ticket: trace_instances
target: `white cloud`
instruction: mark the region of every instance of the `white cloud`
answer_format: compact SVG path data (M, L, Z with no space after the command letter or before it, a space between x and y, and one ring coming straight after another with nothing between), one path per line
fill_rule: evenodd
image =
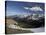
M31 8L30 9L30 10L35 11L43 11L42 8L38 7L33 7Z
M24 7L24 9L30 9L28 7Z
M43 9L39 7L33 7L31 8L25 7L23 8L28 9L32 11L43 11Z

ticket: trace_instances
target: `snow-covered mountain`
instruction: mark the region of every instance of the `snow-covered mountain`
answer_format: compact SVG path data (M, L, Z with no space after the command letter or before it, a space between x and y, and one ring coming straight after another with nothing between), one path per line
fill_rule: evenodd
M38 20L45 17L44 16L43 14L33 14L32 19L34 20Z
M44 18L44 14L33 14L29 15L25 14L26 15L18 15L10 16L10 18L14 18L23 19L25 18L26 20L30 20L30 19L34 20L38 20L42 18Z
M27 18L27 20L32 19L32 20L39 20L40 18L44 18L44 15L43 14L32 14L32 15L18 15L19 18L23 19L23 18ZM27 17L28 17L28 18Z

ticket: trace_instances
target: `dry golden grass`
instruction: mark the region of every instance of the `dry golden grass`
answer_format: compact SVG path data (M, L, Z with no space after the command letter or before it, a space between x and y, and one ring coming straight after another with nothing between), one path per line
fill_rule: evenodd
M12 19L6 19L6 23L9 24L15 24L17 22Z
M23 33L32 33L32 31L27 30L23 30L17 29L7 28L7 25L11 24L15 24L17 22L12 19L6 19L6 34L12 34Z

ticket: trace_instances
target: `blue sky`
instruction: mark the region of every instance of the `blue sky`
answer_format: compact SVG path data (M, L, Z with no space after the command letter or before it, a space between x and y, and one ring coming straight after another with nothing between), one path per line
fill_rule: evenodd
M21 14L19 15L28 14L37 13L35 12L34 12L36 9L37 8L39 10L43 9L41 10L43 11L37 11L41 14L44 13L44 3L40 3L30 2L24 2L12 1L7 1L6 4L6 16L17 15ZM25 7L29 8L27 9L23 7ZM34 10L34 11L33 10L32 12L32 8ZM41 8L38 8L39 7ZM31 10L30 10L30 9L31 9Z

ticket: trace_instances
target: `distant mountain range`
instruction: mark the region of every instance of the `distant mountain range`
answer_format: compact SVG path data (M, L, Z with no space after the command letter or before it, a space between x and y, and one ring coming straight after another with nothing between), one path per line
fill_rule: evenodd
M20 19L27 18L27 20L31 20L29 19L36 20L40 20L38 19L46 17L42 14L34 14L30 15L16 15L6 17L8 18L19 18Z
M12 19L18 22L18 25L24 28L34 28L44 26L45 16L42 14L35 14L31 15L19 15L9 16L5 18Z

